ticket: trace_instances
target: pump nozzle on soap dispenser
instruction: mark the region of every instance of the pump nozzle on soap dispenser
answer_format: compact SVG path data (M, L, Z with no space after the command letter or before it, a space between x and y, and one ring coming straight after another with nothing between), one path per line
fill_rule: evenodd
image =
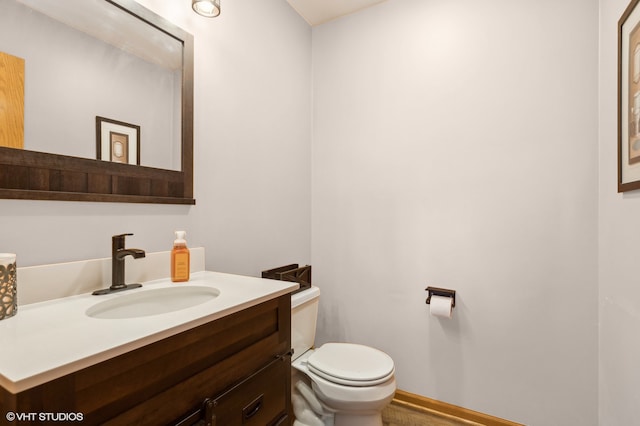
M184 282L189 280L190 272L190 255L189 250L187 247L185 238L186 232L184 231L175 231L176 237L171 254L171 280L174 282Z

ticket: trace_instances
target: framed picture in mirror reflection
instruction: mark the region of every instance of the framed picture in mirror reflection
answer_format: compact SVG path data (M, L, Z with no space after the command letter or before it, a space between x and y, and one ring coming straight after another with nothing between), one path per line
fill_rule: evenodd
M97 159L117 163L140 165L140 126L104 117L96 116Z

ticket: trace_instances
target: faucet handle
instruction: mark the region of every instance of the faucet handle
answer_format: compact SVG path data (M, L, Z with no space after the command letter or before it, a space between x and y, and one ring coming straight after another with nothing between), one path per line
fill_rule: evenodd
M112 249L115 250L121 249L125 247L125 240L126 236L130 236L135 235L132 233L124 233L126 234L121 234L112 236Z
M112 238L116 238L130 236L135 235L132 233L124 233L126 234L121 234L112 236Z

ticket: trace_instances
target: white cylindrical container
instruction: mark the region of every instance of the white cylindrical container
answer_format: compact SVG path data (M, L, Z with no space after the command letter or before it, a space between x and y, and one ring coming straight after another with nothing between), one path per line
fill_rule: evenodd
M14 316L17 312L17 284L16 261L16 254L10 253L0 253L0 320Z

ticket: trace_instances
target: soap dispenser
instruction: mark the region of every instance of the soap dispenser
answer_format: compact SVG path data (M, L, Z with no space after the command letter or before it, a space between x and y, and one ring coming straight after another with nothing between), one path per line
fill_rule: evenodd
M184 282L189 280L190 272L190 253L187 247L185 238L186 232L184 231L176 231L175 233L176 237L171 254L171 280L174 282Z

